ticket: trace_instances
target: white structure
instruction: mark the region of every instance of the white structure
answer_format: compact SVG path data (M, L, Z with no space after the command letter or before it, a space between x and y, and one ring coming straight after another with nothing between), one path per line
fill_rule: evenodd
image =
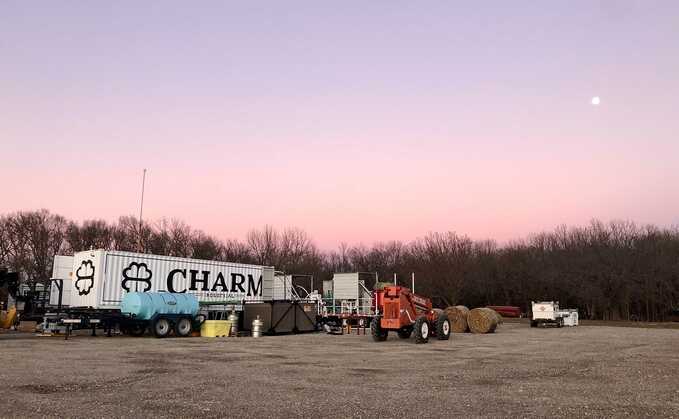
M272 295L272 300L285 300L287 301L300 298L293 286L293 275L282 275L276 274L274 277Z
M577 326L579 323L579 317L577 309L567 309L559 311L563 320L563 326Z
M72 289L70 300L70 307L86 307L96 309L118 309L124 293L136 291L141 292L160 291L194 294L200 302L222 303L227 302L261 302L271 300L273 296L274 268L270 267L173 257L127 252L99 250L91 250L77 253L73 256L72 274Z
M323 299L325 305L325 309L328 315L353 314L370 314L372 305L372 294L368 288L373 286L376 279L374 273L334 273L332 281L324 281Z
M68 256L56 255L54 258L52 275L51 279L49 304L53 306L58 306L59 302L59 284L61 284L62 290L62 298L61 302L62 306L66 307L70 305L70 299L73 286L72 278L73 274L73 256Z
M532 302L532 312L531 327L536 327L541 324L552 324L558 327L567 326L578 326L578 313L576 309L559 309L559 302L550 301L548 302Z

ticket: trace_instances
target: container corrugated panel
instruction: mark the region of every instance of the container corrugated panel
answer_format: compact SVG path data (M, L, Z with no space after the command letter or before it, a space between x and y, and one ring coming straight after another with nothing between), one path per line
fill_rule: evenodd
M75 277L73 307L92 307L98 309L118 309L125 292L187 292L196 296L200 302L215 302L234 301L259 302L272 295L273 268L261 266L172 257L126 252L97 250L77 253L74 259Z
M293 279L291 275L275 275L273 283L273 300L287 300L291 299L293 295L292 290L292 281Z
M62 289L62 306L68 306L70 301L70 296L72 287L73 263L73 256L56 255L54 258L52 275L51 279L61 279L63 284ZM50 286L50 299L49 304L56 306L59 302L59 291L57 286L52 282Z
M359 288L358 284L359 278L359 273L335 273L333 276L333 298L337 300L358 299L359 295Z

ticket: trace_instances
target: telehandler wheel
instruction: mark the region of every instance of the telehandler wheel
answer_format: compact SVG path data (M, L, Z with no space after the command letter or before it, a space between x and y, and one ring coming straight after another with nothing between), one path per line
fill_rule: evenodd
M419 344L427 343L429 338L430 332L429 324L425 315L417 317L414 325L415 341L418 345Z
M170 323L168 319L163 317L159 317L153 322L152 327L153 334L158 338L163 338L169 335L170 331L171 331L171 327Z
M186 337L190 335L192 330L192 321L188 318L180 318L175 324L174 328L175 334L179 337Z
M381 324L381 316L375 316L372 321L371 326L371 333L374 341L386 341L388 334L388 330L382 329Z
M450 325L450 321L445 313L441 313L438 317L436 323L436 334L438 340L448 340L450 337L451 329Z
M413 328L411 327L404 327L400 329L399 329L397 333L399 338L404 339L408 339L411 337L413 330Z

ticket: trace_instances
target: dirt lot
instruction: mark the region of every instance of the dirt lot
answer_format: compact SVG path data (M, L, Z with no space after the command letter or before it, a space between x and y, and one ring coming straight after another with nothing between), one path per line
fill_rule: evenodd
M454 335L450 341L431 341L426 346L392 337L384 343L374 343L369 337L316 334L260 338L216 339L200 338L170 339L79 336L69 340L13 334L0 335L2 397L0 401L0 416L66 416L70 417L133 416L182 416L327 417L432 417L456 415L475 416L679 416L679 331L673 330L590 326L559 329L532 329L523 324L508 323L492 335Z

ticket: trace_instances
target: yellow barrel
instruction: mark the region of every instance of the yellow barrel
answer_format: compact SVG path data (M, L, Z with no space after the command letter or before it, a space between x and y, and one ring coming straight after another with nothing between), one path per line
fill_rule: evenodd
M200 333L202 337L228 337L231 326L231 322L227 320L206 320L202 323Z

